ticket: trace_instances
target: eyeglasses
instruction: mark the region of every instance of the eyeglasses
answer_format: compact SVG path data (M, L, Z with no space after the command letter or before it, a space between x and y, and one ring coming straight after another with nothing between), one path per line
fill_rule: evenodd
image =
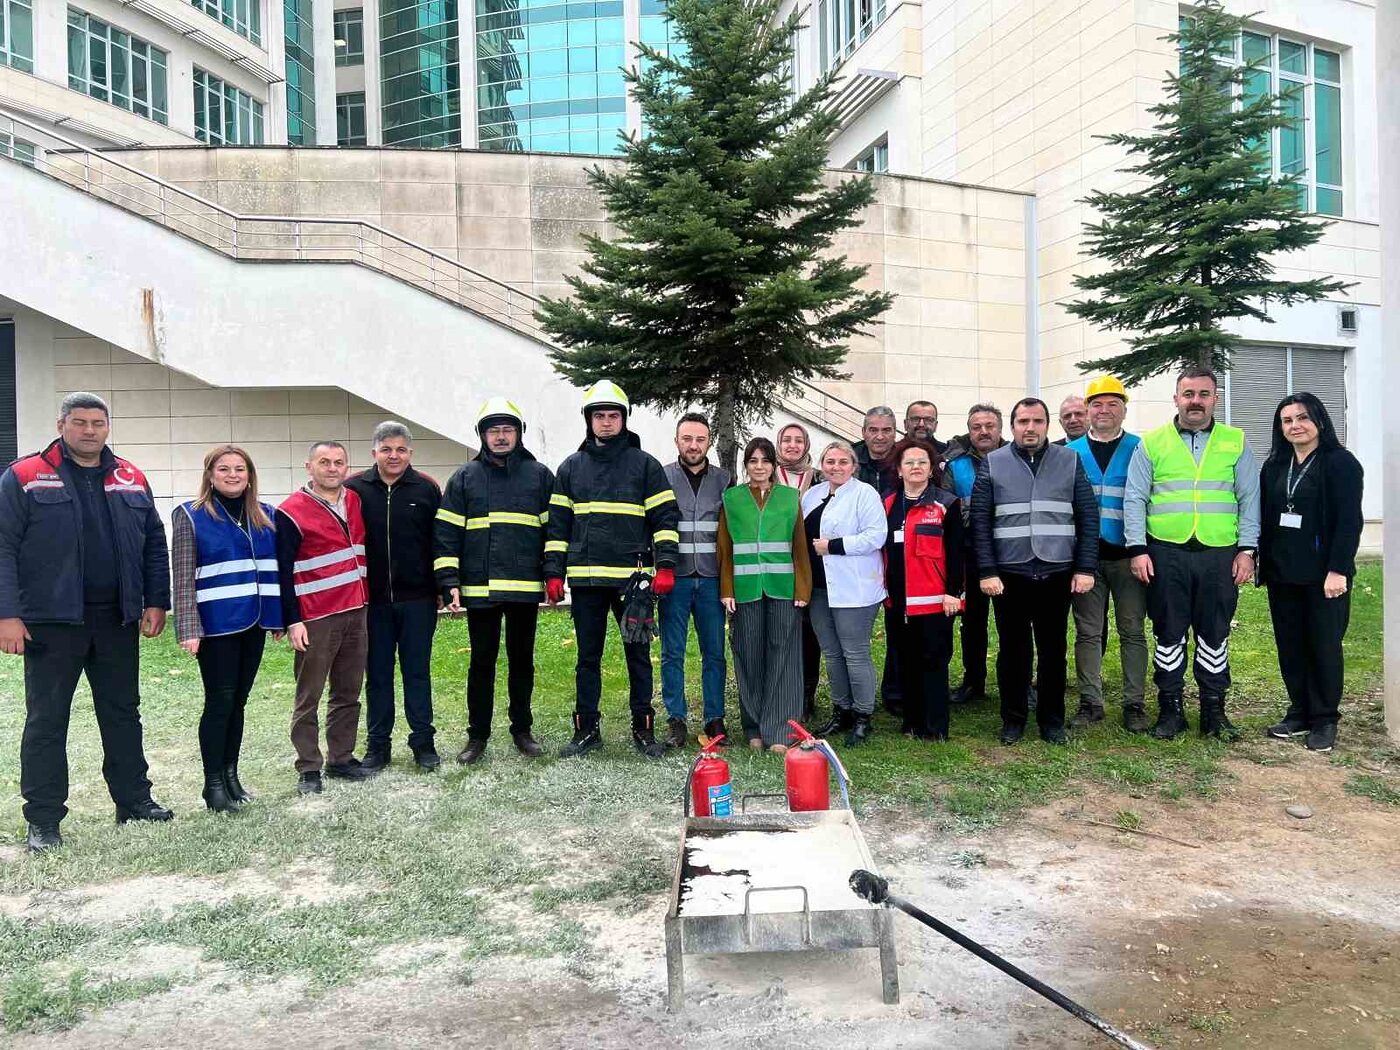
M906 418L906 424L923 423L937 424L937 416L910 416Z

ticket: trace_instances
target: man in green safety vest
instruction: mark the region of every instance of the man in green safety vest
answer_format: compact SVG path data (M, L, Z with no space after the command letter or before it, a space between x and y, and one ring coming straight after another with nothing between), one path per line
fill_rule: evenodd
M1124 530L1134 576L1148 587L1148 611L1153 623L1156 644L1154 660L1159 712L1151 734L1160 739L1172 739L1188 729L1182 703L1188 630L1196 635L1194 672L1200 695L1200 733L1222 739L1238 739L1238 733L1225 714L1225 696L1230 684L1228 641L1240 587L1253 577L1259 530L1259 472L1243 431L1214 420L1219 388L1213 371L1194 365L1179 374L1174 401L1178 412L1173 421L1145 435L1130 461L1124 504Z

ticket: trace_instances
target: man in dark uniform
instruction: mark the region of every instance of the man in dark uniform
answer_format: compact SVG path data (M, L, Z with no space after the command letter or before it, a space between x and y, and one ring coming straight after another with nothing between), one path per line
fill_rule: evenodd
M104 750L103 773L116 808L116 821L169 821L174 814L152 800L139 713L139 637L156 637L164 628L170 593L166 535L144 474L106 447L111 417L105 400L80 391L62 400L57 438L42 452L17 460L0 478L0 651L25 657L26 720L21 745L21 790L31 852L50 850L63 844L58 827L67 813L68 769L66 745L73 693L81 673L88 677Z

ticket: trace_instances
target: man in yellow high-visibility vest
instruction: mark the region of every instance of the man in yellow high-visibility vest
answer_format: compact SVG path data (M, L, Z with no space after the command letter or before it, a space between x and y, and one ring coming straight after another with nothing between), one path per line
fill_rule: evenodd
M1154 681L1158 690L1159 715L1151 733L1159 739L1172 739L1188 729L1182 704L1188 630L1196 635L1194 674L1200 693L1200 733L1223 739L1237 739L1238 733L1225 714L1225 695L1230 685L1228 639L1240 587L1253 577L1259 532L1259 472L1243 431L1214 420L1219 388L1213 371L1194 365L1179 374L1174 401L1178 412L1173 421L1145 435L1130 461L1124 504L1124 530L1134 576L1148 586L1148 609L1156 636Z

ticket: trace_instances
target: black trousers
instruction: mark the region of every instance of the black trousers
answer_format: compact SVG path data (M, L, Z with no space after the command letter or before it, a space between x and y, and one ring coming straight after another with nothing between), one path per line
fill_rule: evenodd
M207 776L220 774L225 767L238 761L244 729L246 703L256 678L265 647L266 632L258 625L237 633L201 638L197 658L205 694L198 733L203 770Z
M991 599L980 591L980 579L976 566L969 564L966 577L966 589L964 610L960 618L960 633L963 674L962 684L975 692L985 692L989 642L988 622L991 609Z
M1321 583L1305 585L1269 583L1267 592L1282 677L1290 700L1287 716L1314 726L1339 722L1343 685L1343 641L1349 622L1351 590L1336 598L1326 598Z
M924 737L948 738L950 698L948 671L953 649L953 618L945 615L940 607L937 612L912 616L902 609L887 609L888 643L892 650L898 652L903 685L903 730Z
M992 601L1000 643L996 665L1003 723L1023 726L1027 720L1032 654L1034 658L1038 700L1035 715L1041 732L1063 727L1067 665L1067 631L1071 597L1070 589L1071 573L1067 571L1039 577L1002 573L1004 592Z
M623 589L611 587L577 587L572 590L571 607L578 651L576 669L576 711L590 725L598 721L602 686L601 664L610 618L620 621L623 609ZM629 682L629 702L634 728L652 725L653 674L649 644L623 643Z
M1232 569L1236 548L1228 547L1193 550L1150 542L1147 549L1155 570L1146 598L1155 636L1154 683L1160 695L1180 696L1184 688L1188 631L1196 635L1194 675L1201 694L1224 695L1231 683L1228 656L1228 644L1231 624L1238 602L1238 589L1233 580Z
M507 687L509 702L510 731L512 735L530 732L533 723L531 705L535 674L534 651L539 611L539 606L532 602L503 602L489 606L467 609L467 620L471 652L467 676L468 734L470 740L486 741L490 737L494 706L495 679L503 625L508 665Z
M892 631L898 630L893 621L900 615L887 606L884 611L884 620L886 635L886 650L880 688L881 699L886 708L899 708L903 701L904 691L901 674L902 654L900 646L891 642Z
M73 695L79 676L85 674L90 685L104 753L103 772L112 800L119 806L128 806L151 796L139 714L139 623L122 624L118 609L89 607L82 624L28 623L31 640L26 643L24 657L26 718L21 743L21 791L25 819L34 824L58 824L66 815L69 778L66 745Z
M402 683L404 712L410 728L408 743L413 751L434 746L434 735L430 666L433 638L437 621L436 601L431 599L373 604L367 610L368 646L366 663L367 751L388 751L395 719L394 672L396 657Z
M803 685L804 706L809 708L813 705L820 678L820 669L821 651L820 644L812 627L808 607L803 607L801 611L801 628Z

